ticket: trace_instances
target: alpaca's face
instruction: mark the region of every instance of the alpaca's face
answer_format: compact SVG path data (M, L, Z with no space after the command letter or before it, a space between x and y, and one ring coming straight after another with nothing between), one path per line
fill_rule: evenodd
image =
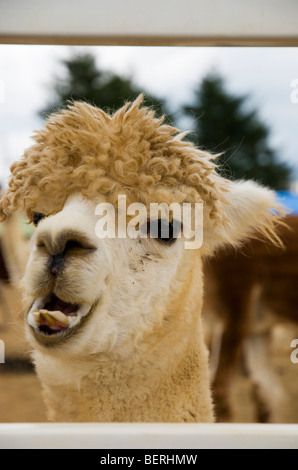
M143 334L161 321L161 317L173 289L177 289L176 280L185 252L183 238L177 238L171 243L166 240L147 238L98 238L95 230L98 217L95 213L96 206L100 200L93 203L76 196L69 199L61 212L43 219L39 221L34 238L32 250L24 279L24 289L28 299L27 331L33 344L38 347L50 349L51 353L62 349L66 352L77 354L113 351L121 355L129 354Z

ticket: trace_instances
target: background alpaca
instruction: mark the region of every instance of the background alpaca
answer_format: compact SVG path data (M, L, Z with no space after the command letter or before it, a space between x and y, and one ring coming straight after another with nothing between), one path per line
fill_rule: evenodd
M3 260L7 270L9 280L13 286L18 287L23 276L30 251L30 246L28 241L24 236L21 230L20 224L16 216L11 216L6 221L2 228L1 239L1 243L3 254Z
M7 303L4 291L3 286L4 285L9 282L9 275L8 271L3 254L3 250L0 242L0 306L1 310L0 323L0 331L6 327L6 324L9 318L10 311L8 303Z
M238 245L241 240L258 232L271 240L279 241L275 233L276 205L274 193L251 182L232 183L217 175L211 156L185 141L176 129L162 124L150 109L141 107L142 96L131 105L127 104L112 116L84 103L76 103L60 113L50 117L44 129L35 133L35 144L26 151L23 158L13 165L9 189L1 202L2 219L12 212L23 210L38 225L32 243L32 250L22 284L27 335L33 351L32 356L42 383L50 419L60 421L128 421L201 422L213 420L207 353L204 343L201 314L203 292L202 259L224 244ZM119 194L126 195L128 203L141 202L148 207L151 202L204 203L204 244L199 250L185 250L183 237L167 239L132 238L98 239L95 234L96 217L95 210L98 203L107 202L116 205Z
M0 242L0 302L2 317L2 321L0 321L0 329L8 327L12 320L11 316L12 314L9 303L7 300L5 290L5 285L9 284L13 287L18 288L20 281L24 274L25 268L29 254L29 246L28 242L21 233L21 232L18 220L16 216L11 216L2 226Z
M220 421L232 421L231 390L237 370L244 356L247 372L253 385L255 403L258 422L284 422L287 410L287 397L272 366L272 336L274 327L279 323L298 322L298 295L297 291L298 271L297 265L298 255L297 241L298 237L298 217L294 215L284 218L285 225L278 229L284 244L284 249L271 246L256 240L250 242L238 252L223 252L205 265L206 295L204 308L205 318L211 315L208 322L214 333L218 318L223 326L216 338L215 358L211 353L211 363L215 360L213 385L215 394L217 416ZM289 343L289 362L291 348Z

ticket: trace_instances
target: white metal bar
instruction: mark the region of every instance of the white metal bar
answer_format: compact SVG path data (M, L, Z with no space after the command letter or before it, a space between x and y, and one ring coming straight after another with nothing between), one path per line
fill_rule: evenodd
M23 449L37 448L56 449L73 449L77 448L88 449L233 449L243 449L247 448L254 449L298 449L298 425L292 424L197 424L143 424L133 423L129 424L95 423L86 424L24 423L10 423L8 424L0 424L0 449L10 449L14 448Z
M204 45L253 44L298 45L298 2L294 0L143 0L53 0L49 1L31 0L24 2L17 0L0 0L0 42L54 43L131 44L183 44Z

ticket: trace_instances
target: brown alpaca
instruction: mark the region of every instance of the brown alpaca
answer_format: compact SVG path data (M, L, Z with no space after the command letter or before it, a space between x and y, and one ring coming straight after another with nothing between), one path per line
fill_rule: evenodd
M9 302L7 301L5 292L4 285L8 283L14 287L18 287L21 279L24 274L26 264L29 254L29 242L22 236L17 217L13 216L3 224L0 239L0 302L2 313L3 322L0 325L1 329L6 328L11 322L11 314Z
M13 165L9 189L0 204L2 218L21 209L38 225L32 241L32 250L22 283L26 331L32 350L32 356L44 389L44 396L51 420L62 421L208 422L213 420L207 353L204 343L201 315L203 293L202 258L213 253L221 245L237 245L244 239L258 233L272 240L278 240L275 234L276 213L272 209L279 210L274 193L252 182L231 182L218 175L211 155L196 148L172 127L163 124L150 109L141 107L142 96L133 103L126 105L111 116L85 103L75 103L60 113L51 116L43 129L35 134L35 144L26 151L22 159ZM184 203L204 205L204 243L199 249L185 249L186 234L185 230L165 240L159 235L155 238L144 232L149 222L140 225L137 237L99 238L97 234L99 204L107 204L112 215L120 194L127 197L127 204L141 203L147 208L153 203L178 203L179 209ZM162 213L154 222L158 225L174 226L177 220L167 220ZM132 220L127 218L127 232Z
M218 420L229 421L233 418L230 400L230 393L234 377L241 358L244 352L248 371L254 386L254 395L257 411L257 419L261 422L281 422L283 410L282 404L286 403L285 394L274 373L271 363L271 340L272 328L276 323L290 321L298 322L298 216L288 216L284 221L286 225L279 228L279 233L284 243L284 249L271 246L256 240L250 242L238 252L225 251L205 265L206 296L204 312L208 315L213 314L221 320L223 327L221 334L216 371L213 383Z

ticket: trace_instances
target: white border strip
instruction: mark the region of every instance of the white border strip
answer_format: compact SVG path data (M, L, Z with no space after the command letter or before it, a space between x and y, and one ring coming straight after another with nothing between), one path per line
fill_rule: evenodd
M262 41L275 39L281 41L298 40L298 2L294 0L152 0L53 0L49 1L29 0L22 2L18 0L0 0L0 42L6 42L10 37L12 42L24 41L33 42L35 37L37 43L42 43L42 37L48 43L56 43L58 38L68 44L75 40L79 43L86 42L88 37L94 43L101 41L115 43L128 42L134 38L135 42L150 38L164 44L167 37L170 41L198 41L224 44L232 40L238 41L242 38Z
M127 424L123 423L115 424L109 423L105 424L97 423L84 424L26 423L11 423L7 424L0 424L0 449L135 449L266 449L298 449L298 425L294 424L169 424L141 424L135 423Z

